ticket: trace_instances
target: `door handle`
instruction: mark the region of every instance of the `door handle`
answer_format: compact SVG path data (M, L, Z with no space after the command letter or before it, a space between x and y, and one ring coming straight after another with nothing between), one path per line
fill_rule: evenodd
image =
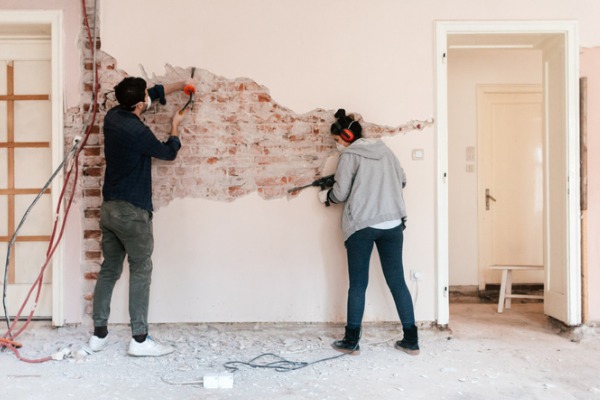
M490 194L490 189L488 188L486 188L485 193L485 202L486 210L489 210L490 208L490 200L496 202L496 199L492 196Z

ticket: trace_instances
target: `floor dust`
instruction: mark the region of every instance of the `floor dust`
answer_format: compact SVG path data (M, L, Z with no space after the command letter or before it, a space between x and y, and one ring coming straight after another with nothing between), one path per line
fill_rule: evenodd
M39 358L64 350L65 359L36 364L19 361L11 351L0 351L0 388L5 399L322 399L600 399L600 335L594 325L581 327L574 333L565 335L543 315L541 303L517 304L502 314L496 314L496 304L451 304L450 329L443 331L430 327L420 329L421 355L412 357L394 349L393 344L399 337L399 325L391 323L368 324L364 327L360 355L342 357L309 365L304 368L286 372L240 365L233 375L233 388L211 389L202 386L202 377L225 372L225 362L248 361L264 353L271 353L291 361L308 363L337 355L330 347L331 340L340 338L343 329L339 324L183 324L151 325L151 332L157 340L176 346L177 352L160 358L136 358L125 355L130 334L127 325L111 326L110 346L104 351L87 355L84 351L89 332L88 327L68 327L53 329L46 322L35 322L18 339L23 344L22 357ZM261 364L276 360L272 358L256 360Z

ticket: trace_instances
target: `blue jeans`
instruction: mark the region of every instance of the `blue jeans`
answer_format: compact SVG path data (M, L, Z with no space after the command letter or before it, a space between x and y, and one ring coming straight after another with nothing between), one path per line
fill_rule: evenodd
M400 320L404 327L412 326L415 322L412 298L405 281L402 258L403 238L403 224L395 228L385 230L370 228L366 228L354 233L346 240L345 245L347 251L349 280L350 286L348 292L347 315L347 327L352 328L359 328L362 322L365 305L365 295L368 284L369 274L369 263L374 243L377 247L384 276L393 297Z
M148 334L148 312L151 275L153 267L151 259L154 243L152 221L152 213L124 201L109 201L103 203L101 209L100 225L102 233L102 251L104 259L99 273L94 295L92 319L95 327L107 326L110 313L110 307L113 290L116 283L122 274L124 258L127 254L130 272L129 287L129 310L132 335Z

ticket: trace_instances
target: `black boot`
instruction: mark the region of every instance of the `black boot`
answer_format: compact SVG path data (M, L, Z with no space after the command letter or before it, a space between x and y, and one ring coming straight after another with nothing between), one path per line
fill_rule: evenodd
M360 354L360 349L359 342L361 334L361 328L349 328L347 325L345 328L345 335L343 339L332 342L332 347L336 350L343 353L349 353L355 355Z
M396 342L395 347L397 349L405 352L411 355L418 355L420 351L418 343L418 331L416 325L411 326L406 328L403 327L404 336L402 340Z

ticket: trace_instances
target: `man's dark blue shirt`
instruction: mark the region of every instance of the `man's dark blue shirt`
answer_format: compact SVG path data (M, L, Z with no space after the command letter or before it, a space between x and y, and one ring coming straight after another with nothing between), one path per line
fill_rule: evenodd
M103 201L123 200L148 211L153 211L152 196L151 157L165 160L174 160L181 146L179 138L171 135L166 142L159 141L150 129L132 112L127 110L120 106L116 106L107 112L104 122L104 148L106 167L103 189ZM152 100L164 97L164 91L161 84L147 90Z

